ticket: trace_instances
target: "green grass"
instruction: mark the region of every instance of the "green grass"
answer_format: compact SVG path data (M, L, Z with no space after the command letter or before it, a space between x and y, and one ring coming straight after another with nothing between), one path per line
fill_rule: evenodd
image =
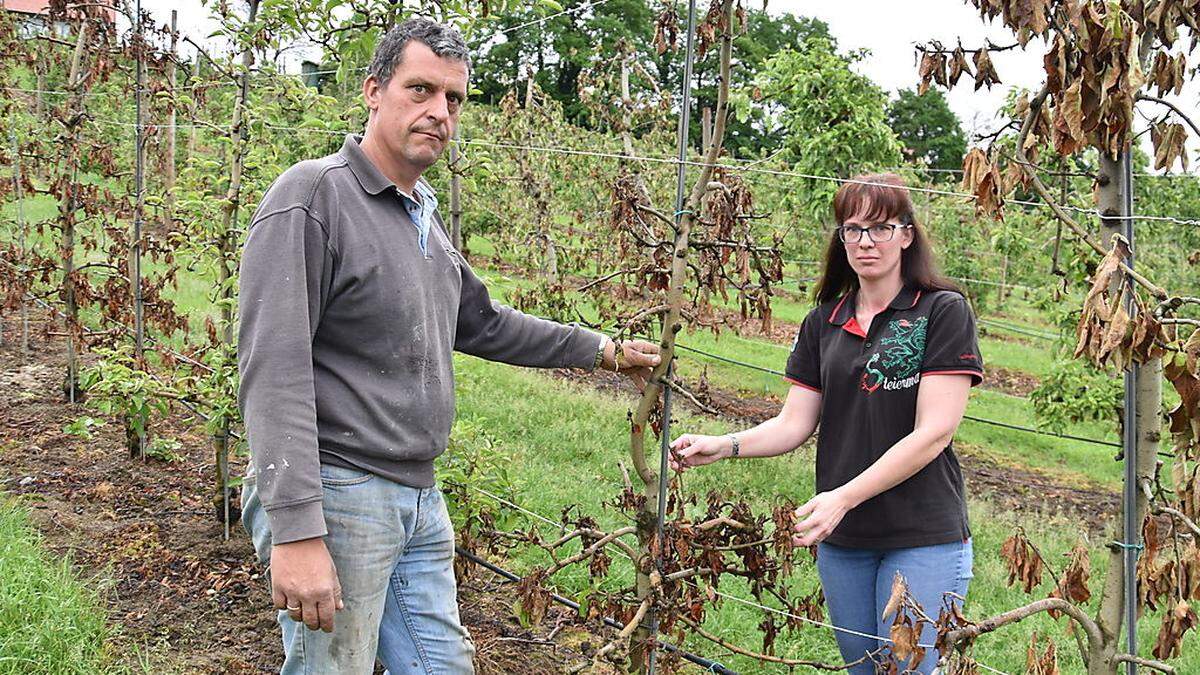
M43 550L39 536L28 523L27 514L23 509L0 497L0 673L108 673L122 670L114 662L107 645L112 633L98 593L77 578L69 559L54 558Z
M606 526L624 524L619 515L601 505L618 494L621 479L617 461L627 459L626 402L530 372L459 357L459 417L489 432L512 458L511 471L524 504L554 520L568 506L576 503ZM964 420L957 437L965 450L1004 465L1042 471L1072 484L1092 484L1113 488L1121 482L1110 448L1021 433ZM1031 518L995 509L977 498L971 504L976 542L976 579L972 586L970 615L984 616L1024 603L1025 595L1004 585L1006 575L997 554L1001 541L1020 524L1054 561L1080 536L1077 525L1052 516ZM726 464L689 473L686 488L699 494L711 489L729 490L762 508L783 499L803 502L813 491L811 447L782 458ZM1042 617L981 641L977 654L982 662L1012 672L1021 671L1030 631L1058 635L1066 673L1080 670L1062 626ZM692 381L704 371L713 385L746 393L783 395L789 386L778 377L683 353L678 371ZM711 353L783 371L789 346L742 338L726 331L718 337L703 331L681 335L682 343ZM1047 342L1006 340L999 331L980 340L986 363L1039 376L1047 372L1055 358ZM1030 427L1034 417L1029 402L982 390L974 390L968 413ZM760 616L750 608L729 603L709 615L708 629L752 649ZM198 270L180 276L180 287L170 293L195 321L214 314L208 271ZM837 657L833 641L826 630L808 629L780 641L779 654L835 661ZM93 595L80 585L56 584L81 603L92 602L93 635L74 638L71 646L104 657L104 618ZM1014 297L998 315L1007 322L1040 330L1048 328L1028 303ZM774 307L776 320L799 324L809 309L806 301L780 297ZM527 280L502 276L493 270L477 269L499 300ZM680 423L673 433L692 430L715 432L731 430L723 423L677 414ZM584 570L568 570L555 578L564 590L577 591L588 585ZM804 593L816 586L815 571L806 563L797 574L797 588ZM1078 425L1067 431L1082 436L1108 439L1113 433L1096 425ZM30 220L54 215L55 203L43 199L25 211ZM519 553L512 564L525 571L546 561L537 552ZM775 672L748 661L721 657L723 662L744 672ZM1143 622L1143 654L1147 654L1158 627L1149 616ZM1195 670L1200 663L1186 648L1196 644L1194 634L1186 644L1180 672ZM496 250L485 238L471 237L471 252L488 256ZM610 588L632 580L628 566L615 565ZM1101 547L1093 546L1093 579L1100 577L1106 560ZM700 654L720 655L720 651L701 641L688 644ZM45 566L44 574L70 575L68 564ZM6 552L0 563L5 594L9 588ZM721 589L745 596L745 587L734 581ZM9 633L0 622L0 646L7 648ZM2 528L0 546L15 538ZM0 653L0 673L6 672L5 650ZM68 621L69 612L56 612L56 621Z
M1119 486L1122 474L1119 463L1111 461L1114 449L1093 444L1013 431L965 419L960 427L958 439L989 460L1007 466L1030 468L1050 475L1063 482L1091 484L1113 489ZM784 397L791 385L777 375L722 362L712 358L681 349L677 372L687 381L695 382L703 375L713 386L747 395ZM741 337L727 330L717 336L703 329L681 333L679 343L708 353L777 371L784 371L790 349L788 345ZM1049 371L1054 355L1040 340L1031 344L984 337L980 342L986 364L1037 375ZM973 390L967 413L974 416L1029 427L1034 426L1034 411L1029 400L978 388ZM481 268L478 273L485 278L495 297L502 298L514 288L528 285L528 281ZM1064 432L1080 437L1116 441L1115 431L1098 424L1070 424Z
M519 503L554 520L563 509L576 503L608 528L625 524L622 516L603 504L619 494L621 479L618 461L628 462L625 412L632 401L627 397L616 398L529 371L458 357L459 418L485 430L512 459L506 464L517 488ZM970 502L977 560L968 614L979 618L1024 604L1030 599L1018 589L1009 589L999 552L1000 544L1020 525L1056 566L1081 535L1077 524L1050 514L1032 516L994 508L978 497ZM812 450L808 446L790 455L773 459L723 463L687 473L685 491L699 495L715 488L748 500L760 510L787 498L801 503L813 494ZM1080 672L1080 664L1064 625L1041 616L981 640L976 653L982 662L1009 672L1023 672L1026 645L1033 630L1056 637L1065 672ZM706 628L743 646L754 648L760 616L755 610L728 602L708 616ZM836 660L836 647L827 629L808 628L780 639L779 655ZM720 649L699 639L687 643L697 653L715 656L731 668L758 673L780 672L745 659L727 658ZM725 423L698 419L679 412L672 436L686 431L721 432L734 430ZM584 570L569 570L554 578L564 592L579 592L589 587ZM1180 672L1194 672L1200 665L1195 635L1190 635L1178 665ZM1101 541L1093 542L1093 590L1097 593L1107 558ZM534 550L517 554L511 563L521 572L546 563L544 555ZM989 447L1025 444L1025 438L1010 431L989 431ZM807 561L796 573L795 587L804 593L816 586L815 570ZM1144 618L1140 630L1146 641L1142 653L1147 655L1158 627L1153 617ZM610 587L629 582L631 574L627 564L615 564ZM749 598L743 585L730 581L722 591ZM1038 597L1044 597L1051 589L1043 587ZM549 537L549 527L539 525Z

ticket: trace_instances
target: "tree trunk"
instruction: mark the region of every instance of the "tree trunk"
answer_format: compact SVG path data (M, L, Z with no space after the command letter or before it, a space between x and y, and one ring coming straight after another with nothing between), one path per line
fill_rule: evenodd
M65 308L65 331L67 335L67 369L63 389L65 398L73 404L81 398L78 386L78 358L75 337L78 331L78 308L76 298L76 276L74 256L76 242L75 223L77 207L75 197L75 190L80 157L79 150L79 127L83 120L84 59L89 28L87 20L79 22L77 40L68 78L68 87L72 93L67 105L65 137L60 149L60 170L69 177L59 203L59 221L61 230L60 255L63 276L61 292Z
M461 169L458 165L460 158L459 147L457 142L462 136L456 128L455 142L451 144L449 160L451 175L450 179L451 185L450 203L451 225L451 236L452 244L458 251L462 252L463 244L461 226L462 207L461 200Z
M234 349L234 292L231 281L238 256L235 230L240 200L244 155L243 121L248 98L249 70L255 60L251 48L247 47L242 54L243 71L240 76L240 91L233 110L230 128L231 146L230 180L226 195L219 239L219 262L218 269L222 303L220 340L225 354L232 354ZM220 518L224 524L224 535L227 540L230 534L230 494L228 482L228 457L229 419L223 416L219 421L219 428L213 435L213 448L216 460L217 480L216 500L221 505ZM260 0L249 0L248 24L255 22Z
M163 179L165 222L168 226L173 220L174 196L173 190L176 179L177 121L177 109L174 102L176 93L177 81L177 68L176 61L178 57L177 48L177 10L171 10L171 35L170 56L167 72L167 82L172 95L168 97L168 117Z
M1137 432L1134 446L1136 457L1124 456L1124 462L1134 461L1132 486L1128 477L1126 493L1132 497L1124 499L1120 517L1114 523L1112 540L1132 545L1141 544L1141 525L1150 507L1140 485L1153 480L1157 467L1157 454L1162 431L1161 394L1162 364L1160 359L1153 359L1139 366L1132 366L1134 374L1134 415L1125 415L1124 424L1134 424ZM1111 661L1120 644L1126 611L1126 596L1136 597L1136 590L1126 587L1126 549L1110 545L1109 564L1097 617L1097 623L1104 638L1103 648L1094 648L1089 663L1088 675L1115 675L1119 666ZM1133 215L1127 211L1124 179L1128 154L1112 160L1101 151L1096 196L1096 207L1102 215L1102 237L1104 246L1110 246L1113 235L1123 234L1125 221L1117 216ZM1124 526L1126 510L1133 508L1132 529ZM1127 645L1127 652L1137 654L1137 644Z
M198 133L198 127L195 123L198 111L198 104L196 98L196 88L200 83L202 75L203 54L198 53L196 56L192 74L192 88L193 86L192 99L189 108L190 116L192 122L189 129L189 134L187 146L187 156L185 161L194 157L197 149Z
M720 71L719 93L711 145L706 148L704 164L681 213L674 241L670 280L666 300L667 309L662 321L660 340L662 363L655 368L631 419L631 450L632 462L643 485L645 500L637 521L640 557L637 563L637 599L640 603L653 594L654 563L659 553L656 528L660 498L657 473L648 466L646 454L646 434L651 413L655 408L662 393L664 379L670 376L677 335L682 326L690 232L712 173L712 167L719 155L725 131L733 28L735 23L733 0L723 0L722 11L726 18L726 29L721 37L719 65ZM638 673L645 673L654 639L654 616L656 610L648 613L630 639L630 671Z

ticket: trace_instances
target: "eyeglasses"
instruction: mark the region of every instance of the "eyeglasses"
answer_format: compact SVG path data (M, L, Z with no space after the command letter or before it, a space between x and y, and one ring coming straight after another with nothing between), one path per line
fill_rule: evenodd
M868 233L872 243L880 243L892 240L897 229L905 229L913 226L905 224L882 223L865 227L849 225L844 225L837 228L838 237L843 243L856 244L860 242L864 232Z

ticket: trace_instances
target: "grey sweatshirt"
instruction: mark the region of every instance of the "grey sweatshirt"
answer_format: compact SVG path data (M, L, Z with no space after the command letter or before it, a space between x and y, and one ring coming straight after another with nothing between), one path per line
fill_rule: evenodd
M515 365L591 368L601 339L596 333L535 318L492 301L485 286L451 244L440 218L434 219L424 256L403 196L360 150L358 137L348 136L339 153L291 166L267 191L250 225L240 266L239 401L246 425L259 494L276 544L325 535L319 463L356 467L409 486L424 488L434 485L433 460L446 449L454 414L453 350Z

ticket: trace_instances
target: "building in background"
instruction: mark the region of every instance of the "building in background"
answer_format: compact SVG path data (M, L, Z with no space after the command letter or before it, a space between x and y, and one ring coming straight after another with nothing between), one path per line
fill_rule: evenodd
M51 4L50 0L0 0L0 9L16 15L22 37L31 38L37 35L51 33L59 37L68 37L71 33L71 27L68 22L60 20L53 20L49 17ZM104 15L112 24L116 22L116 9L109 9L104 11Z

